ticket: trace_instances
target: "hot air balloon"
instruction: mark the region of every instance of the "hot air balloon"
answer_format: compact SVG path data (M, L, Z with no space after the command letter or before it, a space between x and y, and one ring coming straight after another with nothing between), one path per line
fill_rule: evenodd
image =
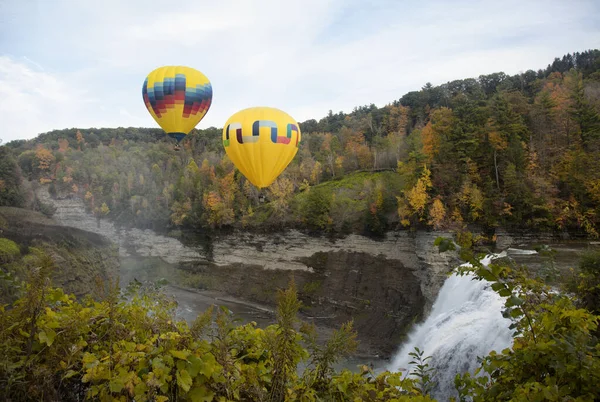
M225 151L234 164L248 180L258 188L268 187L285 169L296 155L301 138L301 133L298 123L288 114L278 109L269 107L252 107L237 112L228 119L224 127L222 137Z
M152 71L145 79L142 91L143 99L147 109L154 119L165 131L168 135L180 142L202 119L206 114L212 102L212 86L207 77L198 70L183 66L163 66Z

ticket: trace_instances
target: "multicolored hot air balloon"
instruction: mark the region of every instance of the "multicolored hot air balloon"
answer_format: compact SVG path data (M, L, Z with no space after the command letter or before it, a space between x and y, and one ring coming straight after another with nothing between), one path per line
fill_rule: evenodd
M207 77L199 71L189 67L181 66L163 66L152 71L146 78L143 85L142 93L144 102L148 110L157 123L163 128L168 135L174 138L179 142L198 124L207 113L212 101L212 86Z
M269 107L251 107L237 112L228 119L224 127L222 137L225 151L234 164L248 180L258 188L268 187L285 169L296 155L301 138L301 133L298 123L288 114L278 109Z

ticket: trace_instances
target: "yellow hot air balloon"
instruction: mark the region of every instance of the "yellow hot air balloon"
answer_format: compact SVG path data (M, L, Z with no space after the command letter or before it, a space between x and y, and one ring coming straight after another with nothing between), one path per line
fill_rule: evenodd
M163 66L152 71L146 78L143 85L142 93L144 102L149 112L155 120L165 131L168 135L174 138L179 142L198 124L207 113L212 101L212 86L207 77L198 70L183 66Z
M222 137L225 151L234 164L248 180L258 188L268 187L284 170L296 155L301 138L301 133L298 123L288 114L278 109L269 107L252 107L237 112L228 119L224 127Z

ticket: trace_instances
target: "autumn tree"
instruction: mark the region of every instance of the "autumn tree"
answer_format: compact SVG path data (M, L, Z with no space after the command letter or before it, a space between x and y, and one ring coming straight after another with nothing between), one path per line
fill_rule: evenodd
M293 194L294 188L292 182L288 178L280 177L274 181L272 185L268 187L271 201L270 205L273 207L273 210L278 222L283 223L289 220L289 204Z
M37 149L36 153L36 157L38 162L38 168L42 171L46 171L50 170L52 164L55 160L55 158L51 151L47 149L41 144Z
M234 222L235 214L234 208L235 190L234 170L221 178L215 177L212 189L204 192L202 201L206 215L206 222L212 227L221 227L225 225L230 225Z
M82 134L79 130L77 130L76 135L76 139L78 146L78 150L81 151L81 147L85 144L85 140Z
M430 177L432 172L424 165L421 175L414 186L409 189L404 191L402 196L397 196L398 206L398 212L401 222L404 226L408 226L411 220L416 221L421 221L424 219L424 215L429 198L428 190L433 186Z
M429 218L428 224L433 226L436 230L442 228L444 220L446 216L446 209L443 203L439 197L436 197L430 205L428 212Z

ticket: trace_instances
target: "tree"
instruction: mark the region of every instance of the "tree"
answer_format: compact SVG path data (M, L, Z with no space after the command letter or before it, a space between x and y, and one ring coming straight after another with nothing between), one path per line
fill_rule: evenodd
M593 145L600 144L600 115L594 106L587 97L585 93L584 83L581 72L573 71L568 76L571 88L571 102L569 106L569 110L570 115L579 126L579 133L582 143L586 149L593 149Z
M23 205L24 199L21 188L22 179L20 171L12 152L6 146L0 146L0 206L8 206L19 207Z
M82 134L79 130L77 130L76 135L76 139L78 146L78 150L81 151L81 147L85 144L85 140Z
M409 222L408 218L412 217L422 222L429 198L428 189L432 187L432 183L430 179L431 172L425 165L422 172L416 183L412 188L405 190L403 196L399 197L396 197L398 202L398 213L401 219L401 222L406 226Z
M282 177L278 177L275 181L268 189L271 195L271 205L273 208L275 215L279 222L283 223L289 220L289 205L294 189L292 182L288 178Z
M58 150L63 153L67 151L69 148L69 143L67 139L61 138L58 141L59 148Z
M445 220L446 210L442 201L438 197L433 200L431 204L428 212L430 219L427 223L431 225L436 229L442 228L444 218Z
M42 145L37 148L36 155L35 153L38 163L38 169L45 171L49 171L52 164L55 160L55 158L51 151L47 149Z

